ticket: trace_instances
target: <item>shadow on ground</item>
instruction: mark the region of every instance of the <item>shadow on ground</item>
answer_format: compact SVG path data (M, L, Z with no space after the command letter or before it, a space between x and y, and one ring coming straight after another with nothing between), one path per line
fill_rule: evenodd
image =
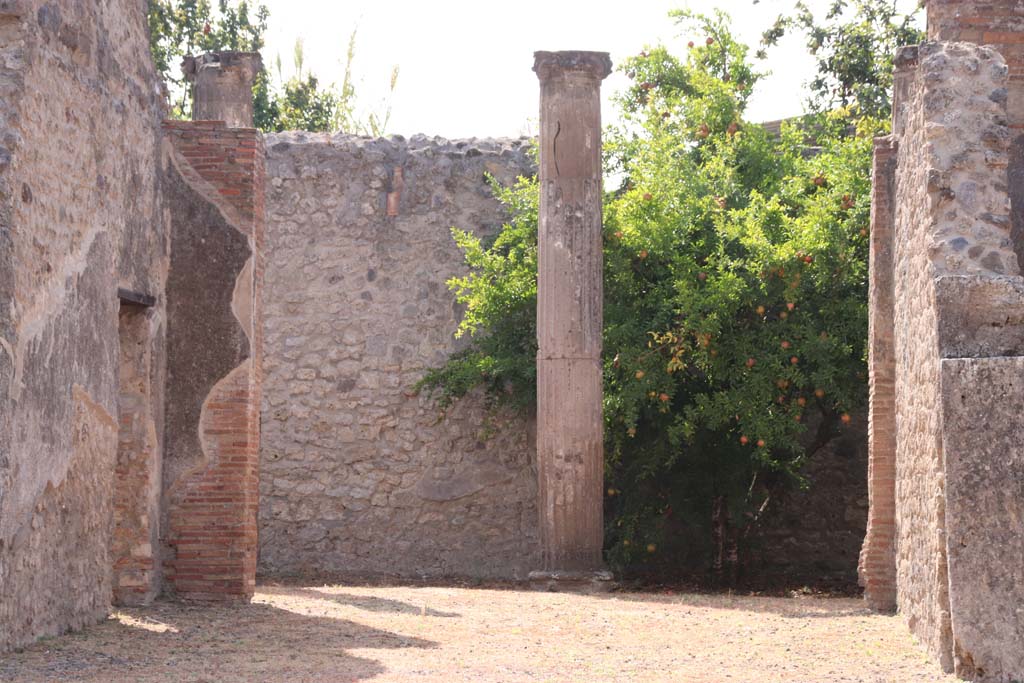
M326 600L370 612L413 615L448 618L459 617L458 613L441 611L421 605L417 605L388 598L342 593L336 591L314 588L283 588L266 586L261 589L264 593L272 595L292 595L299 593L315 599Z
M624 591L616 591L594 596L603 599L621 600L656 605L681 605L704 609L740 611L755 614L771 614L786 618L799 619L861 617L875 614L864 605L849 598L824 599L820 596L794 594L788 597L719 593L696 593L668 591L657 593L644 593ZM839 604L845 605L840 609Z
M936 683L949 680L915 643L900 619L870 614L860 600L799 593L784 597L691 592L666 587L655 593L616 592L600 595L540 592L520 585L423 587L416 582L394 588L312 583L304 586L261 585L250 606L215 606L160 602L148 608L121 610L104 623L73 634L40 642L20 653L0 657L0 681L16 683L476 683L678 683L682 681L802 683Z
M436 642L381 630L338 617L300 613L265 603L231 606L192 605L162 601L143 609L123 608L103 623L78 633L44 640L0 659L0 681L23 683L77 682L92 683L171 681L194 683L221 683L249 681L285 681L300 683L307 681L356 682L385 673L387 669L376 660L350 655L348 649L435 648ZM324 679L323 671L331 671L331 678Z
M847 583L827 583L810 589L804 583L778 584L766 590L736 590L714 589L696 582L681 584L657 584L628 580L619 582L611 592L590 594L594 598L667 605L688 604L695 607L772 614L794 619L820 618L827 619L868 616L874 613L860 602L860 589ZM435 588L468 589L475 591L534 592L534 588L526 581L491 581L476 579L438 578L417 580L406 577L370 576L355 574L309 574L311 575L263 577L260 590L272 594L292 594L296 592L371 612L403 614L422 614L422 606L383 598L345 593L314 586L344 586L350 588ZM458 617L458 613L442 612L428 608L425 616ZM838 602L822 598L847 598ZM847 605L838 609L837 604Z

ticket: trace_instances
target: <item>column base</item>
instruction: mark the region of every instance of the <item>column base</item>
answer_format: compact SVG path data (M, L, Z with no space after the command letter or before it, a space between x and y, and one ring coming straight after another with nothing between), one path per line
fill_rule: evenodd
M617 587L613 574L608 570L586 571L541 570L529 573L529 581L532 589L541 591L556 592L603 593L609 592Z

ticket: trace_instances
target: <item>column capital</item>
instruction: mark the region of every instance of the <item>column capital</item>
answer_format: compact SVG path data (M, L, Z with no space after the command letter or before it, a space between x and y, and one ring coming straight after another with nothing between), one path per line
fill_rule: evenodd
M611 73L612 65L609 53L603 52L579 51L560 51L556 52L538 51L533 54L535 60L533 69L542 82L567 73L580 73L590 76L600 82Z
M253 85L262 65L260 53L226 51L207 53L195 57L187 56L182 64L182 70L187 80L192 83L193 101L193 120L223 120L230 128L251 128L254 124Z
M186 56L183 60L181 67L186 80L193 83L197 81L200 73L206 69L214 69L237 72L244 78L248 80L254 80L262 67L262 56L257 52L222 51L206 53L196 56Z

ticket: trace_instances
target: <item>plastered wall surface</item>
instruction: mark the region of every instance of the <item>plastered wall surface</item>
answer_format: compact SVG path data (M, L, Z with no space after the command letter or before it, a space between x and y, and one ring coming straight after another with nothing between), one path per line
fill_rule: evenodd
M259 298L262 275L261 247L263 230L264 150L260 133L252 128L228 128L223 122L166 122L164 151L165 199L172 216L171 258L167 287L168 326L167 345L168 362L166 448L163 465L162 560L167 579L165 592L190 599L215 600L247 600L255 590L260 389L262 357Z
M369 140L355 137L285 134L268 137L267 248L265 306L265 386L262 425L260 528L260 568L266 573L310 572L522 578L537 565L537 521L533 431L524 420L488 412L479 396L460 401L444 419L435 401L412 390L426 369L440 365L461 344L452 338L462 314L445 282L465 270L449 230L453 226L480 234L495 234L504 217L483 176L487 172L506 184L531 167L524 141L490 140L447 141L427 138Z
M167 237L155 170L163 100L148 52L144 3L134 0L99 2L4 0L0 4L0 572L0 651L104 616L111 596L108 544L112 519L112 491L118 429L118 286L158 296L165 278ZM146 318L156 381L163 372L164 311L159 305ZM161 421L159 401L143 419L154 427Z

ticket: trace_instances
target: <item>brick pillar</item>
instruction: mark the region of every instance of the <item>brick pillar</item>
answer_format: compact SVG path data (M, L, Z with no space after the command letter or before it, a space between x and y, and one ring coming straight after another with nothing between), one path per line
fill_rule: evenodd
M229 128L252 128L254 119L253 86L257 75L263 66L260 53L234 52L215 52L186 58L182 65L185 77L193 85L193 108L192 117L194 121L224 121Z
M533 580L550 584L557 581L606 584L611 577L603 568L603 442L601 349L603 328L602 245L602 195L600 85L612 68L607 53L581 52L537 52L534 69L540 80L540 183L538 293L538 449L540 528L543 570L530 575Z
M165 466L165 570L169 591L186 598L208 600L248 600L254 592L257 555L258 476L261 389L262 329L260 300L264 214L265 156L262 135L253 128L228 128L220 121L164 123L170 143L171 177L165 182L167 202L172 212L171 264L168 279L168 402Z
M888 611L896 609L895 515L896 509L895 477L896 443L894 293L894 211L897 144L893 136L875 139L871 215L869 297L869 459L868 482L870 503L867 530L858 568L866 602L874 609Z

